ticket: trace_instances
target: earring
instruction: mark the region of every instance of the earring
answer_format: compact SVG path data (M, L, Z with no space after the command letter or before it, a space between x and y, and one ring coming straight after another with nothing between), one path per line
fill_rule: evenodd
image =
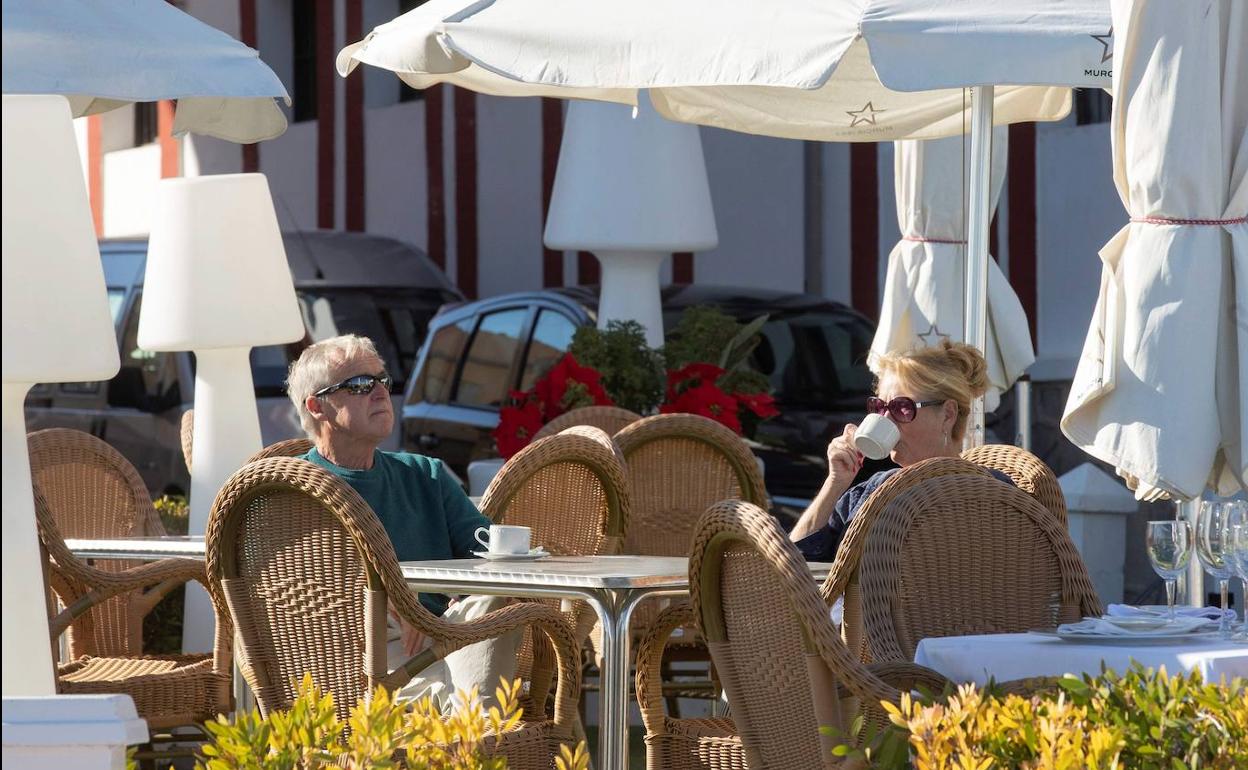
M950 438L949 434L945 433L943 437L944 441L944 446L947 448Z

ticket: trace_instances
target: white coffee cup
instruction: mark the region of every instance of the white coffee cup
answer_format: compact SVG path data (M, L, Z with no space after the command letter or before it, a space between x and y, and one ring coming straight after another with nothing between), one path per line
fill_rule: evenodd
M868 458L879 460L887 457L900 439L900 431L892 420L885 416L873 413L867 415L857 427L854 434L853 443L856 449Z
M484 527L478 528L474 534L475 539L488 551L495 554L526 554L530 552L531 532L530 527L510 525L491 525L488 529Z

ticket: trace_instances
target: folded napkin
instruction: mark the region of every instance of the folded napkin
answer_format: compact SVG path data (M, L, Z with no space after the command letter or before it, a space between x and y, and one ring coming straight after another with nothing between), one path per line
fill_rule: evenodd
M1211 627L1211 621L1204 617L1186 617L1180 616L1171 624L1160 628L1136 629L1123 628L1103 619L1089 618L1077 623L1063 624L1057 630L1059 634L1098 635L1103 636L1126 636L1146 634L1151 635L1160 633L1171 634L1184 634Z
M1165 605L1157 605L1140 607L1122 604L1110 604L1107 609L1106 615L1112 617L1165 617L1167 610ZM1220 620L1224 613L1219 607L1175 607L1176 617L1183 617L1202 618L1214 621ZM1236 620L1236 612L1232 609L1226 609L1225 614L1230 620Z

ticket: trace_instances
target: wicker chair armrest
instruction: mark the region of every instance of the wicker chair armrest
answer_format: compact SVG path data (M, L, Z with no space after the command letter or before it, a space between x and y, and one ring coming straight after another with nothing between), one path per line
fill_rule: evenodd
M572 624L565 614L552 607L532 602L521 602L512 604L465 623L441 623L435 628L428 628L427 620L407 611L406 602L395 602L395 610L403 620L427 631L435 640L432 650L436 659L443 659L450 653L469 645L528 627L541 632L550 642L557 660L558 672L554 721L558 724L571 726L576 716L580 693L581 652Z
M193 580L206 586L206 576L204 563L189 559L171 558L143 564L120 572L107 572L80 564L78 569L67 575L73 583L85 584L90 589L69 601L68 606L51 621L50 630L55 635L62 633L79 617L93 607L116 596L137 591L151 589L147 610L151 609L164 595L177 586Z
M643 722L649 735L660 732L665 718L662 671L662 660L668 641L678 627L696 625L697 617L692 605L686 601L672 605L660 612L646 630L639 644L636 661L635 688Z
M948 687L953 687L953 683L943 675L929 668L910 662L880 662L867 665L868 670L882 680L901 691L919 690L937 696Z

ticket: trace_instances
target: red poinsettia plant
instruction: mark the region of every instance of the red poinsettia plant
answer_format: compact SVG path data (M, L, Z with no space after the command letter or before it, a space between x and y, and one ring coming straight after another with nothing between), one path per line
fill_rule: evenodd
M766 392L744 393L728 393L717 384L726 373L725 369L708 363L694 362L679 369L667 371L667 388L664 402L660 407L660 413L688 413L700 415L714 420L739 433L743 433L743 420L751 415L758 420L770 418L779 414L772 396Z
M602 386L602 374L592 367L580 365L572 354L568 352L528 391L511 391L507 404L501 408L499 424L493 433L500 455L504 458L509 458L528 445L542 426L571 409L595 405L615 405Z

